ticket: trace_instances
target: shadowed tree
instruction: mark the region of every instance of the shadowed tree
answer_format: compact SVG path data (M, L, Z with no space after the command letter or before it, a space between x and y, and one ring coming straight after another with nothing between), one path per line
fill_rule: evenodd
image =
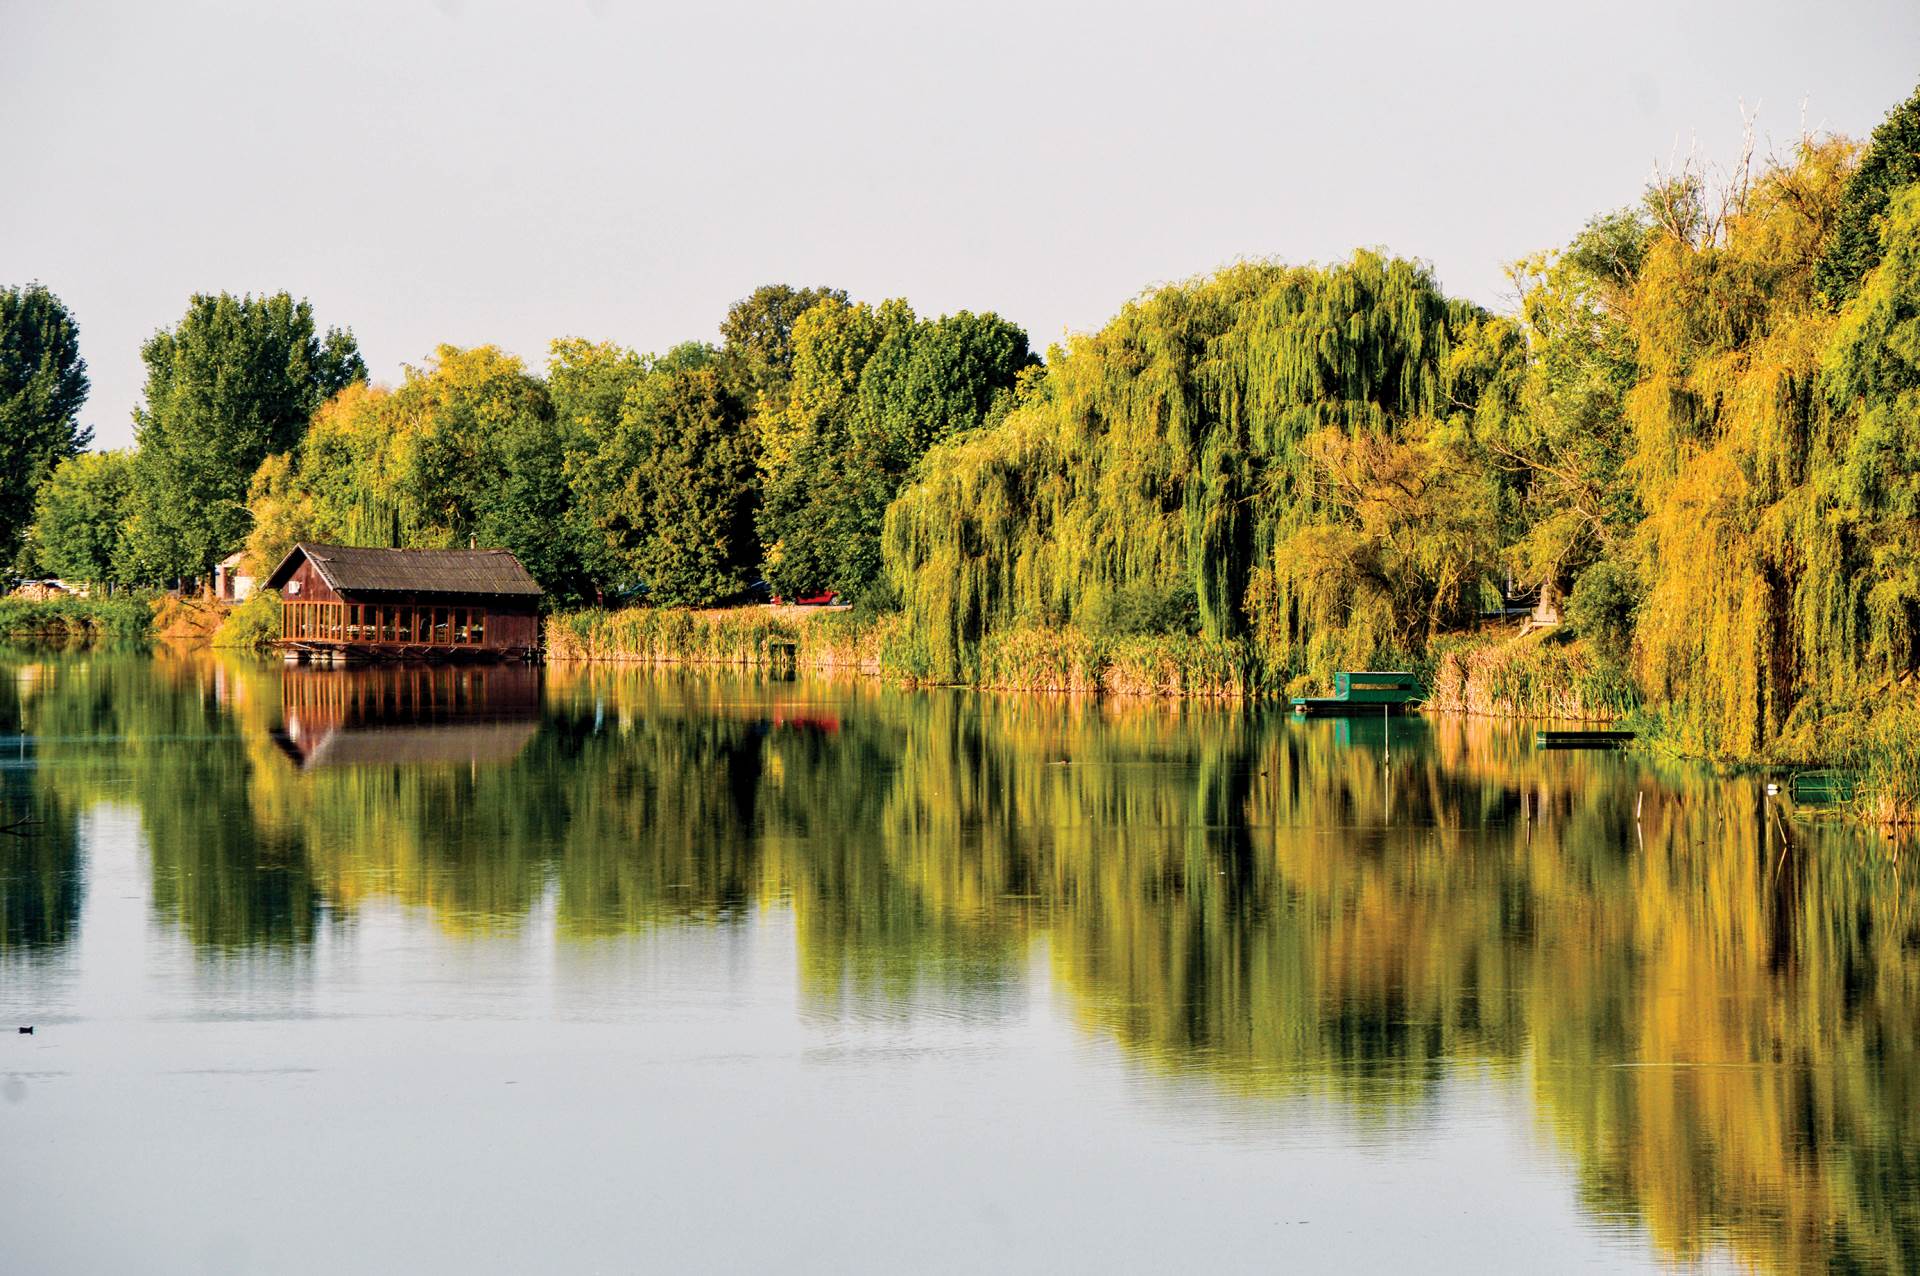
M1841 196L1824 257L1815 275L1815 284L1832 304L1844 302L1855 294L1869 271L1881 261L1883 250L1880 223L1888 211L1890 200L1899 189L1920 180L1920 91L1916 92L1880 124Z

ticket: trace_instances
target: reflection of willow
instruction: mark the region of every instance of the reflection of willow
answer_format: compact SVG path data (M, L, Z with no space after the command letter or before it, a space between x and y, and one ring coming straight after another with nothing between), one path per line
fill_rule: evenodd
M1665 1250L1688 1257L1716 1238L1769 1267L1920 1271L1920 915L1914 892L1885 861L1831 838L1787 837L1749 786L1713 787L1648 813L1643 846L1593 898L1570 931L1541 946L1530 994L1540 1102L1559 1138L1574 1149L1597 1207L1638 1212Z
M963 808L929 817L945 761L897 788L911 816L1015 848L1041 889L1058 968L1087 1017L1159 1067L1204 1070L1238 1088L1333 1086L1366 1113L1428 1094L1445 1068L1474 1059L1528 1067L1544 1122L1573 1152L1595 1209L1642 1218L1665 1251L1685 1258L1718 1241L1764 1264L1920 1271L1920 912L1888 859L1838 833L1801 829L1792 845L1755 785L1669 777L1635 826L1635 765L1615 755L1535 755L1487 724L1444 723L1387 769L1376 746L1334 748L1330 727L1222 720L1192 734L1161 720L1139 740L1117 723L1033 722L1047 711L985 708L980 736L1005 756L971 764L992 782L949 789Z
M932 982L950 995L997 997L1009 977L1010 964L997 927L1002 888L929 898L920 871L962 873L967 849L936 831L896 838L880 836L892 776L907 770L937 721L937 701L875 694L871 688L595 668L550 672L548 728L576 740L571 770L575 796L559 873L560 924L574 936L619 932L669 919L726 920L784 896L792 901L804 987L816 1005L829 1007L849 995L862 1000L902 998Z

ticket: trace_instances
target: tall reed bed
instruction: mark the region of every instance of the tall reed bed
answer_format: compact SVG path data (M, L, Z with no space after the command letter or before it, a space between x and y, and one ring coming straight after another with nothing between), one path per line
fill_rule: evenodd
M640 607L614 611L590 610L556 613L546 622L547 656L554 661L620 661L664 665L701 664L768 667L790 662L800 667L857 669L880 673L886 645L897 626L893 617L874 621L843 612L806 613L764 608L697 610L657 607Z
M981 641L976 685L989 689L1061 692L1089 692L1128 696L1244 698L1261 691L1246 643L1182 635L1132 635L1121 637L1096 637L1075 626L1022 626L992 632Z
M1823 733L1833 744L1832 754L1858 773L1853 812L1864 820L1890 826L1920 825L1920 698L1910 686L1893 688L1867 710L1841 714L1829 721Z
M904 614L797 613L758 608L702 611L660 608L555 613L547 622L547 656L554 662L619 661L665 665L706 664L765 667L790 661L799 668L850 670L918 685L950 679L932 679L923 640ZM1033 626L999 629L980 644L976 663L960 681L984 689L1181 697L1244 697L1259 692L1246 643L1184 636L1093 637L1075 626Z
M1637 708L1637 696L1627 675L1614 665L1595 658L1583 644L1548 641L1544 635L1515 638L1467 640L1439 649L1432 674L1427 705L1432 710L1498 717L1531 717L1607 723L1627 716Z

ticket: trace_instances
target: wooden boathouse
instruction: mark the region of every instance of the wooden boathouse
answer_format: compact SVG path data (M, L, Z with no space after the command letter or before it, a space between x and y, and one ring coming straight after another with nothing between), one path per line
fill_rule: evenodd
M360 548L301 543L292 549L264 583L281 592L283 617L281 646L291 659L324 660L410 659L510 660L531 658L538 653L540 587L510 552L498 549L446 550Z

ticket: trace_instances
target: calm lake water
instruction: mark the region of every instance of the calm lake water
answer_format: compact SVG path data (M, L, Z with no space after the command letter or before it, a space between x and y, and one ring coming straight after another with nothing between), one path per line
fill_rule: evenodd
M1532 752L1520 729L1482 722L1296 723L1273 711L890 691L867 685L616 669L303 671L197 655L34 655L0 654L0 822L35 815L35 837L0 836L0 1259L5 1271L1082 1270L1537 1271L1717 1268L1920 1271L1920 909L1912 849L1781 816L1758 783L1614 754Z

